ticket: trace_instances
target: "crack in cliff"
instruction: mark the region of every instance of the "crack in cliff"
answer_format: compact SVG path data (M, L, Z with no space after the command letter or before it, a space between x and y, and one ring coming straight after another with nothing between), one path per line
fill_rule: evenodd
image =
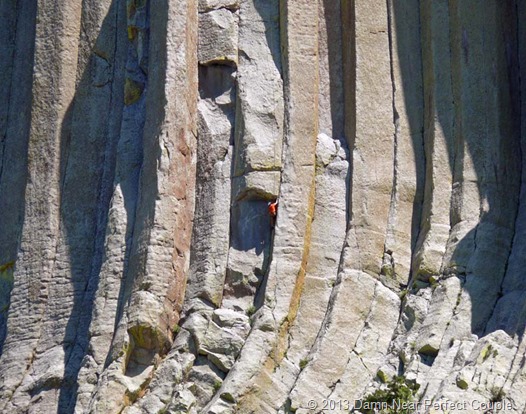
M420 43L419 52L422 75L422 127L420 132L422 137L421 143L423 160L422 179L422 187L419 222L417 224L417 230L414 236L414 241L411 246L411 254L408 283L408 287L411 287L414 283L418 274L417 264L420 264L426 239L430 230L430 225L432 202L428 194L428 188L432 188L434 184L432 179L433 159L431 147L433 141L425 138L430 134L429 117L429 108L432 107L432 97L428 90L430 85L426 85L426 81L425 76L429 69L428 65L426 66L427 53L431 52L431 45L429 45L430 29L425 8L430 7L423 2L418 12L418 19L419 35L422 40ZM402 300L400 309L399 322L404 311L406 301Z
M463 284L461 284L460 287L455 304L453 305L453 309L452 316L451 320L447 322L446 326L443 332L442 331L442 336L440 340L440 343L437 350L437 356L439 352L440 353L442 346L444 342L447 338L448 331L451 325L452 319L458 314L457 310L461 304L461 300L463 292ZM448 299L449 304L451 304L450 300L449 302L449 298L446 294L446 298ZM449 338L449 340L454 339L456 338ZM434 363L434 358L433 361Z
M500 300L503 296L503 292L510 261L510 259L514 251L515 242L516 242L515 238L517 231L517 222L519 215L520 201L519 197L517 201L517 206L513 230L511 238L511 242L508 251L508 253L504 267L501 280L499 285L499 289L495 300L488 318L484 325L483 336L489 334L488 329L488 324L492 321L494 314L496 308Z
M324 318L321 324L315 339L308 353L308 355L314 354L323 338L328 329L331 324L331 318L337 298L338 298L343 276L344 258L345 252L348 247L347 240L347 236L344 241L344 245L341 252L340 258L340 262L339 267L334 285L332 288L331 292L325 313Z
M362 335L369 326L369 320L373 312L376 299L377 299L377 294L379 282L377 281L376 281L373 293L373 295L371 299L369 309L366 316L363 319L363 323L361 328L352 347L353 352L354 351Z
M446 146L448 146L451 177L451 185L449 205L449 227L448 238L444 247L446 252L450 244L454 227L462 221L460 207L455 206L455 188L462 186L461 175L464 171L465 147L465 139L462 133L462 113L460 89L462 81L460 63L458 67L455 64L455 54L453 46L453 40L460 30L460 25L457 14L458 10L451 11L454 7L458 7L458 3L449 2L447 7L448 29L447 56L449 63L449 86L451 90L451 106L453 109L453 115L451 121L451 132L452 142L449 144L446 135ZM439 270L442 275L445 271L446 262L446 255L442 254Z
M504 287L511 257L514 253L514 249L516 241L518 222L520 214L521 202L521 194L526 193L526 182L523 177L524 165L525 144L524 140L526 137L522 137L523 123L526 122L522 114L522 86L522 72L520 55L520 14L518 1L515 1L515 32L517 61L517 73L518 95L517 100L519 119L519 145L517 146L519 163L519 170L518 175L520 178L520 183L516 200L515 207L516 206L513 230L511 238L511 242L505 264L502 277L497 296L488 319L485 324L484 329L484 334L488 335L488 325L493 318L495 310L503 295Z
M8 89L8 95L6 101L7 103L6 112L5 129L0 140L1 148L0 175L0 183L2 183L3 172L6 158L6 150L7 132L9 128L9 124L11 103L11 97L13 93L13 87L14 69L17 56L17 47L18 21L20 13L20 1L15 0L16 3L15 8L15 21L13 35L13 48L11 64L11 70L10 83Z
M1 146L1 150L0 169L0 184L2 181L3 171L6 157L5 150L5 142L7 139L7 131L3 134L3 136L0 140ZM6 120L6 124L8 124L8 120ZM6 129L7 130L7 126Z
M394 69L394 60L393 56L394 50L392 29L393 31L392 0L386 0L387 18L387 28L389 51L390 76L392 93L391 98L393 117L393 125L394 129L393 134L393 177L391 193L391 197L384 246L384 253L389 251L388 245L394 238L397 211L398 195L399 156L398 152L400 129L400 119L396 104L396 85ZM392 270L392 275L396 282L397 277L394 266L394 260L391 253L391 258L393 263Z
M281 70L279 71L282 79L283 115L283 121L281 127L281 139L282 143L281 162L279 169L280 173L280 177L277 197L278 203L280 199L280 194L283 182L283 174L286 164L286 132L290 130L290 115L287 108L290 108L290 89L288 77L284 73L289 70L287 65L288 61L288 49L287 44L288 34L285 26L288 16L286 1L281 0L278 9L279 32L280 44ZM274 248L275 226L271 238L270 249L266 272L260 288L262 297L261 307L265 304L266 298L266 288L272 265L274 259L273 252ZM273 303L269 306L274 322L274 326L276 326L276 320L274 312L277 294L277 282L274 286L273 299ZM276 273L278 273L278 269L279 261L276 264ZM276 218L276 225L279 215L279 209Z
M239 4L235 4L229 5L220 5L219 7L213 8L207 8L201 11L198 11L198 15L201 15L216 11L223 10L225 10L233 14L237 14L235 13L240 10Z
M451 190L452 196L450 202L450 224L450 234L454 224L453 219L452 212L455 211L453 203L453 193L457 175L457 158L460 145L463 141L461 132L462 122L462 109L461 105L462 101L460 93L456 93L455 91L460 91L461 75L460 70L455 67L453 56L453 29L460 30L459 23L451 24L452 16L451 8L453 7L451 1L448 6L449 31L448 54L450 65L449 75L449 80L452 92L452 99L451 103L454 113L451 124L453 141L455 145L451 152L452 162L451 166L452 186ZM459 84L459 88L454 88L457 83ZM460 175L463 171L463 167L459 173ZM442 264L441 270L443 267L443 262ZM464 158L462 154L462 159Z
M517 379L520 379L521 374L521 370L523 370L526 362L526 354L519 355L519 353L521 350L520 342L519 342L516 349L511 365L510 369L507 373L504 383L502 387L503 389L508 383L510 387L515 383ZM520 357L520 361L516 370L512 376L512 369L515 364L516 359Z
M367 366L364 361L362 357L353 349L350 353L346 363L344 372L347 372L353 355L356 357L364 369L368 374L373 375L371 371ZM342 383L342 379L340 378L328 386L330 393L324 397L330 400L338 400L339 394L335 395L337 386ZM363 393L367 387L367 383L363 382L365 383L359 395L363 395Z

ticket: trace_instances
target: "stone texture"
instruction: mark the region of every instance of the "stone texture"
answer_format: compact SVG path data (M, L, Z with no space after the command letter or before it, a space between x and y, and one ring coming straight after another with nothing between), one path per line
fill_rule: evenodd
M237 63L238 23L238 18L236 14L224 8L216 10L213 10L199 15L199 38L198 59L200 64L209 64L221 62L230 62Z
M526 298L525 269L526 86L526 1L390 0L321 1L293 0L75 0L1 1L0 7L0 411L18 413L149 413L312 413L320 411L324 400L359 399L381 387L397 374L420 384L418 399L451 402L510 403L505 412L525 412ZM276 219L269 217L268 201L279 201ZM473 405L461 412L482 412ZM343 406L330 412L349 412Z
M231 10L235 10L239 8L240 2L239 0L199 0L198 5L200 13L205 12L216 9L222 8L226 8Z

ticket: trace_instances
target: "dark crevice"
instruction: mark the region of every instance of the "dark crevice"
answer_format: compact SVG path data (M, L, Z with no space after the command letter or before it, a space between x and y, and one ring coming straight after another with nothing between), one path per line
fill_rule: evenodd
M397 282L397 278L392 251L388 250L388 244L395 230L394 228L396 221L398 194L397 196L398 186L398 150L400 129L399 116L396 105L396 86L393 59L393 43L392 0L386 0L387 16L387 29L389 48L390 73L392 94L391 95L393 118L393 170L392 174L393 178L389 211L384 244L384 255L390 256L390 269L391 275L388 275L384 284L389 284L389 277L393 277ZM387 286L388 288L393 289L393 286Z
M458 9L452 10L452 2L448 6L448 55L450 71L449 72L449 83L452 91L451 100L451 105L453 109L453 113L451 129L452 143L450 150L449 156L451 172L451 187L449 209L449 232L446 244L446 249L450 242L453 234L453 229L461 220L461 213L459 210L457 198L461 197L462 176L464 171L464 139L462 131L462 109L461 105L462 101L460 93L461 75L460 61L462 52L458 48L463 46L459 45L457 41L461 37L460 30L461 26L458 20ZM446 271L445 255L443 255L440 268L443 273ZM455 88L455 83L459 84L459 88ZM453 31L453 27L456 27L456 32Z
M17 56L17 51L16 44L18 24L18 17L20 13L20 1L15 0L15 19L13 33L13 47L12 55L10 60L11 72L10 81L8 89L8 95L6 99L6 109L5 107L6 115L5 126L3 134L1 131L0 142L1 147L0 150L1 157L0 162L0 184L2 181L3 174L4 164L5 166L6 151L7 131L9 126L9 122L11 103L11 97L13 93L13 86L14 70L15 63ZM9 22L4 27L10 27ZM0 355L1 353L1 345L0 347Z
M520 178L519 194L516 201L516 212L510 246L503 272L502 278L497 296L484 327L484 335L491 333L488 329L488 325L493 319L495 310L501 299L504 295L504 288L511 258L514 253L514 248L518 240L517 228L519 225L518 221L520 217L521 205L521 194L526 194L526 182L523 177L524 165L525 141L522 135L524 120L522 112L522 80L521 73L522 73L520 53L521 44L520 29L520 13L519 0L516 0L514 9L515 13L515 33L516 47L515 52L517 59L517 92L518 117L519 145L517 145L518 155L520 162L519 166L520 170L518 174ZM519 326L518 328L521 338L524 333L524 327ZM509 335L513 333L508 331Z
M415 154L416 170L416 184L411 223L411 234L409 272L406 283L400 284L400 289L404 289L405 295L409 294L408 288L414 282L415 274L414 274L417 249L419 245L419 240L425 236L423 222L425 215L427 175L428 164L426 147L424 130L426 123L425 117L427 105L424 100L423 65L422 41L418 42L416 51L410 40L415 37L415 30L418 40L422 38L422 25L420 3L411 5L396 1L387 0L389 45L391 72L391 80L393 87L393 121L395 129L395 146L393 180L393 193L395 197L397 174L397 166L398 156L397 152L400 123L399 115L396 108L395 95L396 90L393 62L395 53L397 53L401 71L401 86L409 118L409 134L411 138ZM422 118L417 117L418 111L411 107L411 101L408 96L414 99L418 97L417 103L422 107ZM400 303L397 327L401 322L407 301L403 296ZM407 9L416 6L416 19L411 21ZM393 33L396 33L397 41L397 51L394 50ZM408 53L417 54L418 60L412 58L408 60ZM413 83L413 76L420 76L420 83ZM418 61L416 74L413 61ZM393 339L396 335L396 330L393 334Z

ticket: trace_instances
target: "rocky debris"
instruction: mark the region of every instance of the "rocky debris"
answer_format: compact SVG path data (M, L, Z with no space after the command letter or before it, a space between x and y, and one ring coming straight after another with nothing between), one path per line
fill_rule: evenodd
M335 158L339 151L341 146L339 142L334 140L327 135L322 133L318 135L316 150L316 166L319 168L325 167L330 164L333 159Z
M198 404L202 407L209 401L221 386L224 377L224 373L218 370L215 365L211 364L206 358L199 357L189 373L188 380L194 384L193 387L194 394L196 395Z
M237 312L232 311L228 309L217 309L213 311L212 320L219 326L223 328L230 328L237 334L242 338L246 338L250 330L249 317L244 314Z
M187 330L192 334L198 354L207 356L209 360L224 372L228 372L232 367L244 343L244 337L241 337L237 334L247 330L240 327L221 327L208 317L210 316L202 313L193 313L183 325L183 328Z
M157 370L149 382L148 387L151 392L145 393L147 387L143 387L142 392L145 396L136 395L137 404L126 407L123 412L128 413L156 413L171 410L179 410L186 413L195 411L197 403L193 394L187 389L181 386L174 387L174 384L179 384L190 375L195 358L193 355L176 352L170 352L163 363Z

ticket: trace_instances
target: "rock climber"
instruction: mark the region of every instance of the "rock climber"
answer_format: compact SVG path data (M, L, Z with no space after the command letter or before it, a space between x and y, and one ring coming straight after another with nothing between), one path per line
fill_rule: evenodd
M272 228L274 228L276 221L277 212L278 206L278 200L268 201L268 210L270 218L270 223Z

